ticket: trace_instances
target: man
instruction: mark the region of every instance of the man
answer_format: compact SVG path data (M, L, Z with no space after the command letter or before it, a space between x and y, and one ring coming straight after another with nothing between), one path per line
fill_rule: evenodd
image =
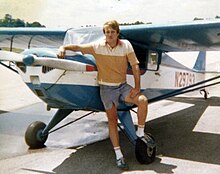
M114 20L105 23L103 27L103 31L105 35L105 40L91 44L73 45L69 45L61 46L59 50L58 57L60 58L64 58L66 50L80 51L84 54L91 54L95 57L97 65L98 73L98 82L100 86L100 95L106 111L108 119L109 131L110 138L116 155L116 163L119 168L124 169L128 169L121 151L119 143L119 138L117 126L118 121L117 114L117 108L119 100L137 105L138 109L137 113L138 119L138 128L136 133L139 138L144 137L144 130L145 124L148 108L148 102L146 97L140 93L140 72L138 59L137 59L132 46L129 41L125 40L121 40L118 38L120 30L119 29L119 24ZM126 83L126 75L127 71L128 63L131 65L135 83L135 87L133 88Z

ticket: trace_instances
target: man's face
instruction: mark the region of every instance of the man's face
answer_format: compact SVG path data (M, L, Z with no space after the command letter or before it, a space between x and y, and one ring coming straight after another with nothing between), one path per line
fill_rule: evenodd
M114 29L110 27L107 27L103 30L105 30L106 41L109 43L110 42L117 42L118 37L119 33L118 34L116 29L115 31Z

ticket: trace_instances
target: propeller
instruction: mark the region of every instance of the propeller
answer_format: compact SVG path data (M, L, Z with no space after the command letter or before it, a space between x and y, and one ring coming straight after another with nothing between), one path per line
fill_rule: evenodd
M59 69L71 71L82 71L80 72L89 71L95 71L96 69L96 67L95 66L79 62L70 60L47 57L38 57L35 55L34 54L24 55L12 52L4 51L0 51L0 60L7 61L23 62L26 66L33 66L37 65L46 66Z

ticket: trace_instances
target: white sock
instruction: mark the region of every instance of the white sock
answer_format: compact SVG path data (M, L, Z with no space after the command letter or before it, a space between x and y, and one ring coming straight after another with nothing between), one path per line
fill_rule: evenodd
M123 157L123 155L121 151L120 147L114 147L115 154L116 156L116 160L117 160Z
M139 137L143 137L144 135L144 129L145 125L138 125L138 130L137 128L136 135Z

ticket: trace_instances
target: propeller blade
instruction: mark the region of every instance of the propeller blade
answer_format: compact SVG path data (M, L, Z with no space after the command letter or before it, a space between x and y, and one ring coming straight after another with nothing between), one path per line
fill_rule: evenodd
M92 65L87 64L69 60L55 58L43 57L37 57L37 56L32 54L28 55L24 55L17 53L1 50L0 53L0 60L3 61L7 61L22 62L26 65L28 66L32 66L37 65L46 66L59 69L71 71L83 71L81 72L88 71L96 71L96 67Z
M24 55L23 61L25 65L30 66L37 65L46 66L59 69L71 71L83 71L81 72L88 71L95 71L96 69L96 67L92 65L87 64L69 60L54 58L42 57L38 57L34 55L26 55L25 57Z
M12 52L1 50L0 53L0 60L3 61L10 61L19 62L23 62L23 55L18 53Z

